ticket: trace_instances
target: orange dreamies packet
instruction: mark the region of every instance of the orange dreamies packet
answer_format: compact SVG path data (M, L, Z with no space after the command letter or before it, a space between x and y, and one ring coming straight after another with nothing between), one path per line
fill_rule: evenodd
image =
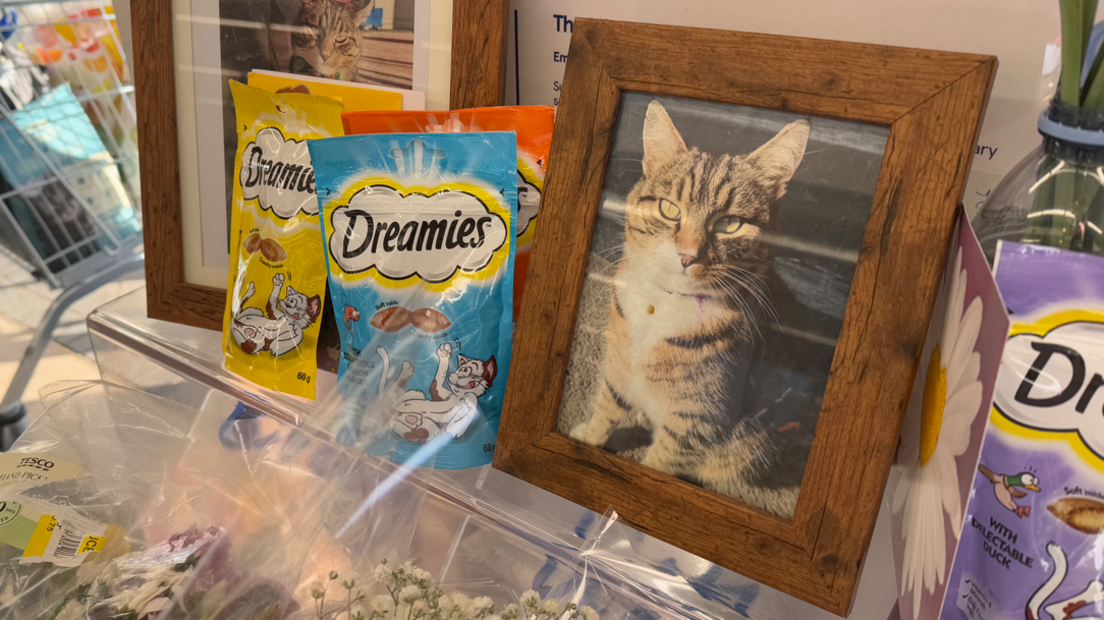
M547 161L551 145L554 122L555 108L550 106L516 106L483 108L449 111L359 111L342 113L345 135L391 133L512 131L516 133L518 157L518 209L514 289L514 321L521 306L521 301L543 188Z

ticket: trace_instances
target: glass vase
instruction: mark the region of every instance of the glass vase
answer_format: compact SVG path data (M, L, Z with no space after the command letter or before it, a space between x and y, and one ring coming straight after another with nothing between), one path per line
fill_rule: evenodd
M994 190L973 223L987 258L992 265L999 240L1008 240L1104 255L1104 172L1104 111L1087 109L1062 103L1056 97L1038 121L1043 143L1016 165Z

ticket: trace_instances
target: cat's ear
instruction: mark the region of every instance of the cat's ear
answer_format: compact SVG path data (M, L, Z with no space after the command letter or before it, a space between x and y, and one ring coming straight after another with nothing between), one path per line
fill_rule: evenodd
M352 0L357 17L362 20L367 18L375 7L375 0Z
M770 141L751 154L748 159L761 173L761 179L767 187L773 188L775 200L785 194L787 184L803 159L810 131L810 123L805 120L799 120L787 125Z
M486 382L489 389L492 386L493 382L497 375L497 363L495 358L493 355L484 363L483 378Z
M644 122L643 135L644 155L642 163L645 176L657 174L686 149L685 144L664 107L657 101L653 100L649 104Z
M470 361L470 358L467 357L461 354L458 354L457 357L458 366L461 366Z

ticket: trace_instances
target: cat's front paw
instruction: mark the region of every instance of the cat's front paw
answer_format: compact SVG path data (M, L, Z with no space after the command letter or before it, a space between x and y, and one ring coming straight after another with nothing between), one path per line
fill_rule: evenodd
M585 443L590 443L587 436L587 432L589 424L588 422L582 422L573 427L569 432L569 436L572 438Z
M277 273L272 280L274 287L282 287L284 283L284 275L281 273Z
M639 462L646 467L664 473L675 475L677 472L672 468L669 456L665 451L665 447L652 445L646 452Z
M448 343L443 343L437 350L437 355L440 359L445 360L449 359L451 355L452 349L451 345Z
M245 297L252 297L255 293L255 286L253 282L251 281L248 285L247 290L245 294Z

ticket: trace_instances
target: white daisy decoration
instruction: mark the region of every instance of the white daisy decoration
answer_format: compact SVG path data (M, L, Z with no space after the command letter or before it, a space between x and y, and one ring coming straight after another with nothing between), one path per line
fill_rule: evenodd
M962 268L962 253L960 247L956 254L953 271L944 274L920 363L922 378L915 383L904 422L897 462L899 481L892 499L893 513L903 514L903 535L905 542L901 579L901 592L912 592L914 618L919 614L922 589L931 593L947 576L946 538L944 513L949 517L952 529L950 535L957 539L962 525L962 510L955 458L965 452L970 443L971 426L982 404L983 385L979 380L980 355L974 350L982 322L983 308L981 297L976 297L964 311L967 274Z

